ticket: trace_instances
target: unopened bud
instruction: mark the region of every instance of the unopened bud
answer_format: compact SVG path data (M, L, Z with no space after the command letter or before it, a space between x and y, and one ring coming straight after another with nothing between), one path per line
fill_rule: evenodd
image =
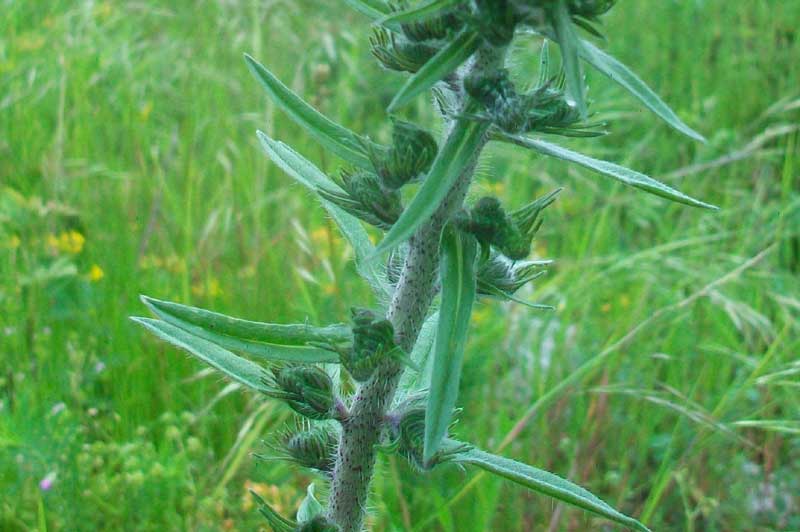
M380 318L371 310L354 308L352 312L353 316L353 341L352 348L340 352L340 360L343 365L356 381L363 382L369 379L377 366L387 358L392 356L393 352L397 347L394 341L394 332L392 324L384 318Z
M436 141L430 133L412 123L399 120L393 120L392 146L388 148L377 148L369 146L370 158L379 176L384 187L389 190L396 190L411 181L415 180L428 171L437 154L438 148Z
M265 381L270 389L266 394L271 397L286 401L289 406L298 413L307 418L317 420L329 419L333 417L335 399L333 389L333 383L329 375L323 369L313 366L286 366L273 368L272 373L272 378Z
M296 530L299 532L338 532L341 530L339 526L334 523L324 515L319 515L308 521L300 524Z
M335 458L335 452L338 441L338 436L331 426L325 425L318 425L310 429L296 433L290 436L286 442L286 450L293 461L305 467L325 472L332 471Z
M382 188L379 179L375 174L365 171L351 172L343 171L336 183L344 190L340 191L334 191L324 188L319 189L320 194L325 198L359 219L384 230L388 230L399 217L403 210L399 194L393 191L387 191Z

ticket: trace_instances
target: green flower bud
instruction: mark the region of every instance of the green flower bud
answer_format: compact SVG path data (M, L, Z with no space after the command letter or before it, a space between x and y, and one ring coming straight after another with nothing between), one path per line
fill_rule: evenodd
M341 530L340 527L331 521L324 515L318 515L309 521L302 523L296 528L297 532L337 532Z
M394 191L387 191L382 188L378 176L369 172L361 171L353 173L346 171L342 171L337 183L344 191L334 191L323 188L318 189L321 196L335 204L354 216L381 229L388 230L399 217L403 210L399 194Z
M397 452L408 460L411 465L422 471L428 471L436 465L447 461L452 455L466 450L469 446L462 445L451 447L444 445L440 451L427 463L423 460L424 452L425 414L424 398L417 397L410 400L400 407L397 413L390 416L389 434L393 441L392 446Z
M444 40L450 35L460 30L463 25L463 21L453 12L446 12L430 18L401 25L403 33L410 41L417 41ZM407 0L400 0L402 1L390 3L390 7L392 11L398 11L407 9L410 5Z
M500 254L494 253L478 268L477 277L477 290L478 294L497 296L503 294L511 296L523 286L545 273L539 268L550 261L533 261L513 262Z
M333 470L336 448L338 444L338 435L331 425L317 425L308 430L295 433L286 440L285 447L291 460L302 466L324 472L329 472Z
M410 181L415 180L428 171L437 154L438 148L436 141L430 133L412 123L393 119L392 146L387 149L376 148L372 143L367 145L370 158L381 180L382 185L389 190L396 190Z
M284 366L272 368L272 377L264 380L270 389L266 394L271 397L285 401L296 412L309 419L320 420L330 419L333 417L335 400L332 381L329 375L322 369L314 366Z
M488 73L476 71L464 80L464 90L482 105L488 119L505 131L515 133L524 130L527 124L526 108L524 104L524 100L517 92L506 69L497 69Z
M353 343L351 348L340 352L340 360L343 365L356 381L363 382L369 379L376 367L388 357L392 356L397 347L394 341L394 331L391 322L384 318L380 318L371 310L354 308L352 312L353 318Z
M428 42L419 42L409 41L405 37L399 36L382 27L373 28L373 34L370 39L371 52L381 63L387 69L404 72L415 73L438 52L439 48Z

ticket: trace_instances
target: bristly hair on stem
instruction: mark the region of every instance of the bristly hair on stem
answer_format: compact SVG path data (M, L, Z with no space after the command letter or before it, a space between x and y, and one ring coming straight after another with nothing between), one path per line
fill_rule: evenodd
M584 68L590 67L612 79L678 132L703 140L626 66L590 42L601 35L600 17L614 5L614 0L444 0L422 1L345 0L373 25L370 48L382 67L409 74L387 109L392 128L391 144L383 145L324 116L249 55L246 64L274 104L324 148L347 164L338 175L328 176L297 151L260 131L257 136L272 162L316 195L353 249L356 269L375 291L381 304L376 310L354 306L348 322L324 326L258 322L146 297L142 299L158 318L133 318L153 334L183 349L231 379L269 399L285 403L304 422L278 440L278 456L313 471L330 489L325 505L316 500L312 484L295 518L281 516L260 498L261 510L272 530L361 532L378 450L399 454L421 473L454 464L475 467L628 528L647 532L647 527L566 479L453 439L461 372L473 303L483 297L498 298L536 310L553 309L549 305L529 302L517 296L521 288L537 280L551 261L529 257L547 209L562 189L558 189L513 210L498 197L487 196L465 205L481 152L488 142L505 142L574 164L621 183L679 203L704 208L715 208L639 172L541 140L537 135L592 137L604 134L601 123L589 123ZM515 85L505 56L519 29L539 36L543 42L538 82ZM438 140L424 126L399 118L407 104L426 91L431 91L445 126ZM548 41L560 47L558 75L551 77ZM375 246L362 222L385 234ZM414 194L402 192L411 184L418 185Z

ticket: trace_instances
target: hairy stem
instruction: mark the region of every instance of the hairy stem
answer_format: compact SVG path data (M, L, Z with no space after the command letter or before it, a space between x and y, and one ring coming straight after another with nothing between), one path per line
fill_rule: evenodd
M353 400L349 417L342 422L342 432L332 478L328 515L345 532L361 531L370 482L373 474L376 456L375 446L378 442L384 417L393 400L403 367L395 362L387 362L377 368L370 380L360 386ZM394 328L396 342L407 352L411 352L434 296L439 263L438 247L442 229L452 214L460 209L470 185L483 143L428 222L421 226L409 240L409 248L387 315ZM471 64L462 70L485 68L501 61L505 51L490 50L476 56ZM460 122L452 119L448 124L448 135L453 135ZM464 108L465 96L459 93L459 107Z

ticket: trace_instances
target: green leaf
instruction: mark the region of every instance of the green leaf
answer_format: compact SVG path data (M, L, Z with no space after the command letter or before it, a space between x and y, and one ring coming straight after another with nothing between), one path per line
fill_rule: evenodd
M705 138L684 123L666 103L632 71L628 67L587 40L580 40L579 53L582 58L596 69L627 90L653 112L676 130L698 141L705 142Z
M438 310L426 319L421 328L411 353L410 358L413 363L422 370L415 372L407 371L403 373L399 386L400 389L409 392L423 388L428 386L430 382L430 376L432 372L432 366L430 354L434 342L436 330L438 324L439 314Z
M261 382L264 371L260 366L229 351L211 342L198 337L178 327L162 321L141 317L130 318L143 326L160 338L176 346L185 350L234 380L250 388L260 392L268 391L267 386Z
M410 102L414 97L431 87L446 76L454 71L472 55L477 49L481 39L476 32L463 31L438 52L419 69L413 76L408 79L389 105L388 110L391 113Z
M372 165L363 146L363 140L356 134L324 116L304 101L281 82L271 72L249 55L245 54L245 58L249 68L265 89L274 102L293 120L326 148L345 160L362 168L371 169Z
M452 461L471 464L491 473L498 475L530 489L590 512L599 515L624 526L643 532L649 532L648 528L638 521L621 513L585 489L552 473L509 459L498 456L474 448L463 453L455 455Z
M287 345L303 345L311 343L336 343L349 341L351 337L350 326L343 324L335 324L323 327L319 327L306 324L278 324L258 322L236 318L215 312L172 302L163 301L147 296L141 296L143 303L162 319L177 326L182 326L177 322L190 324L220 335L232 336L242 340Z
M344 0L346 4L356 11L366 16L372 20L377 20L385 16L391 12L386 4L386 3L379 0Z
M304 523L310 521L320 514L324 512L324 508L315 497L314 492L314 484L310 483L307 489L307 494L301 503L300 507L298 509L296 518L299 523Z
M320 198L323 205L330 214L354 250L356 269L361 276L366 279L373 289L379 296L384 297L391 294L391 289L386 280L385 273L380 265L370 259L376 252L364 228L357 219L329 201ZM320 170L310 162L284 143L272 139L260 130L258 136L265 151L272 161L297 181L316 193L319 188L326 188L332 190L342 190Z
M389 27L396 27L402 24L406 24L424 20L455 5L460 4L462 0L431 0L406 9L391 13L377 22L380 24Z
M560 0L552 13L556 39L560 45L562 61L566 76L567 92L574 100L583 120L587 115L587 110L585 94L585 87L579 59L580 40L573 26L571 17L566 0Z
M441 304L433 351L433 367L425 419L424 451L423 456L426 463L431 460L439 449L450 423L458 394L461 368L471 313L476 291L475 271L474 266L477 253L477 242L474 237L448 226L442 233L440 270L441 286Z
M516 144L536 151L543 154L577 164L623 183L676 202L692 206L717 210L716 206L697 200L674 189L641 173L609 162L596 159L590 157L544 141L524 136L501 134L500 140Z
M215 344L223 348L233 350L270 361L285 361L299 363L338 363L339 359L336 353L319 347L303 345L289 345L259 341L222 333L214 325L208 326L199 325L183 319L152 304L152 299L142 295L142 300L154 313L168 324L181 329L195 337Z
M375 250L376 255L394 248L412 235L416 229L429 219L466 168L475 161L484 141L484 136L490 125L480 122L475 122L462 118L457 121L451 134L437 155L426 178L415 196Z

